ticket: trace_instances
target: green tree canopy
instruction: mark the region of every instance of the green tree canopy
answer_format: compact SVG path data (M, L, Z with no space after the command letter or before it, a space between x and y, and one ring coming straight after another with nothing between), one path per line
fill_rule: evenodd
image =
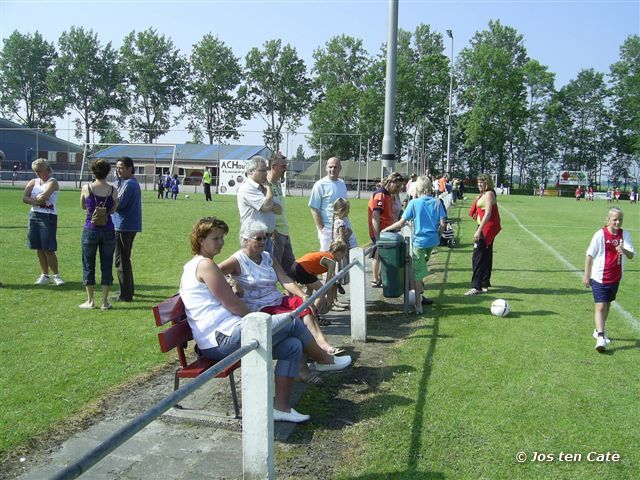
M361 138L358 130L360 118L360 98L364 89L363 79L369 64L367 53L362 46L362 40L344 35L331 38L323 48L316 49L313 54L315 62L313 70L316 74L313 84L316 95L316 101L309 116L310 122L309 127L313 135L309 143L318 151L322 143L322 150L345 159L358 157Z
M633 35L628 37L620 48L620 59L610 67L613 134L614 146L616 150L616 157L623 158L628 162L633 158L640 159L640 36Z
M166 133L175 122L171 109L182 105L184 100L185 82L188 72L187 63L174 46L171 39L157 33L153 28L137 33L133 31L126 36L120 50L121 60L126 81L128 104L125 114L131 137L135 139L142 139L148 143Z
M517 164L521 188L529 177L538 176L542 181L546 176L546 164L549 159L544 160L544 165L535 164L536 159L542 161L543 157L535 156L532 151L536 140L536 136L544 131L542 127L548 107L555 92L554 87L554 74L548 71L547 67L541 64L536 60L530 59L523 68L527 99L527 112L525 124L519 135L512 137L509 146L512 153L511 158L510 183L513 184L514 172L514 164ZM530 178L531 184L535 178ZM552 126L548 123L547 127Z
M22 34L15 30L4 42L4 46L0 54L0 107L3 111L16 118L27 127L49 129L49 133L53 133L54 119L63 115L65 110L64 104L51 88L51 80L54 62L57 57L54 45L44 40L41 34L37 31L33 34Z
M264 43L263 50L252 48L246 57L246 85L248 89L248 97L254 113L259 115L267 125L263 135L266 145L270 147L275 151L279 151L282 140L282 130L284 126L292 132L299 126L302 118L307 112L311 99L311 82L307 76L306 67L303 60L299 58L295 48L288 44L283 47L281 40L270 40Z
M86 30L72 26L68 31L63 33L58 41L60 56L56 59L53 77L53 84L60 94L67 107L73 109L80 117L76 122L76 138L84 138L86 142L90 142L90 130L107 128L113 115L124 108L123 87L123 78L118 63L118 52L112 48L110 43L102 47L96 34L91 30Z
M509 142L514 143L526 120L526 90L524 82L524 67L528 59L522 36L512 27L504 26L498 21L490 21L488 30L477 32L471 40L471 45L461 51L458 67L461 86L459 97L459 102L465 110L460 121L465 131L465 147L467 151L470 171L473 176L480 171L493 171L497 173L499 183L505 179Z
M242 124L242 120L250 119L250 112L246 99L246 89L241 84L243 77L239 59L234 56L232 50L216 37L209 33L202 38L200 42L194 45L191 56L191 73L187 89L190 95L184 110L189 120L189 129L192 133L203 128L210 144L217 138L238 139L239 135L238 129Z
M557 97L562 109L563 123L562 135L560 139L563 149L562 168L589 171L591 178L598 177L603 163L606 162L610 146L609 131L609 119L606 105L608 92L604 79L604 74L591 69L579 71L576 78L572 80L560 90Z

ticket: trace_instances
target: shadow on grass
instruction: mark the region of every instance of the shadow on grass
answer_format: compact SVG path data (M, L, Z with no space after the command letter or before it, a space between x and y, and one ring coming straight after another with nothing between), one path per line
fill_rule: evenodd
M613 355L615 352L619 352L629 350L636 350L640 349L640 339L634 338L612 338L612 342L607 349L603 354ZM630 342L626 345L619 345L620 342Z
M427 393L432 372L434 357L438 340L440 336L440 318L451 311L450 309L435 308L429 311L433 314L433 323L429 342L426 354L422 363L422 374L419 382L418 395L415 404L414 417L412 423L410 448L407 455L408 463L406 472L402 473L403 478L444 478L443 474L436 472L422 472L423 475L432 475L428 477L422 477L418 469L418 459L422 450L422 439L425 421L429 413L426 404ZM445 300L445 290L451 287L447 283L449 272L448 267L454 250L448 250L445 255L443 278L436 301L440 307ZM459 238L459 225L456 237Z
M470 288L470 282L461 282L453 283L439 282L429 283L427 279L425 294L435 290L441 290L442 303L446 304L446 301L482 301L500 294L523 294L547 296L573 296L579 294L589 293L589 290L582 288L551 288L542 286L538 288L523 288L506 285L495 285L490 288L489 292L470 296L464 296L464 292ZM448 274L447 270L442 273Z
M288 439L288 443L295 444L305 444L310 442L318 429L329 430L339 430L362 420L379 416L390 410L398 407L412 404L414 400L409 397L379 391L380 386L396 376L414 372L416 368L406 365L399 365L391 367L354 366L348 374L323 374L324 386L309 386L307 392L302 399L295 407L301 411L313 411L313 423L303 427L301 431ZM339 396L338 391L345 387L356 392L360 395L370 395L365 401L358 402ZM356 357L354 364L358 365Z

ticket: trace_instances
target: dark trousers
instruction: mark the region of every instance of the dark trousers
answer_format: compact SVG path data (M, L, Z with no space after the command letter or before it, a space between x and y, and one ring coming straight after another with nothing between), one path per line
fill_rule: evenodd
M124 301L132 301L134 293L134 280L131 262L131 255L133 242L137 232L121 231L115 231L116 244L114 261L118 276L120 287L120 299Z
M473 271L472 280L472 287L478 290L489 287L492 270L493 256L493 243L487 247L484 237L482 236L474 245L472 260Z
M295 261L295 257L292 248L291 240L289 236L274 232L273 239L273 256L280 264L285 272L289 272L292 266Z
M205 200L206 201L212 201L211 190L211 185L208 183L204 183L203 186L204 186Z

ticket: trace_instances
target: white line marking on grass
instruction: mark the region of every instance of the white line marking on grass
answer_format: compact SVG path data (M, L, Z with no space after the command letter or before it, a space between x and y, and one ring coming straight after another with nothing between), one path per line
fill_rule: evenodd
M573 271L581 279L584 271L575 267L569 262L552 247L548 244L540 237L531 231L523 224L519 220L511 211L502 205L501 209L505 211L514 219L518 226L540 243L556 257L562 264L566 266L568 270ZM630 325L636 329L640 329L640 322L632 314L627 311L616 301L614 301L611 306L626 319Z

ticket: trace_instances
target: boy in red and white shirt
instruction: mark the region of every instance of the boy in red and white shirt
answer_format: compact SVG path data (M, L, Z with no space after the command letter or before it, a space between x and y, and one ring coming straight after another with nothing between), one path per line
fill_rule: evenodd
M587 250L586 257L583 283L587 288L591 287L595 303L595 330L593 335L597 341L595 349L600 352L606 351L606 346L610 341L605 333L605 323L609 313L611 302L615 300L620 281L621 281L625 258L632 259L636 254L629 233L622 230L623 216L622 210L617 207L613 207L608 210L605 227L595 233Z

